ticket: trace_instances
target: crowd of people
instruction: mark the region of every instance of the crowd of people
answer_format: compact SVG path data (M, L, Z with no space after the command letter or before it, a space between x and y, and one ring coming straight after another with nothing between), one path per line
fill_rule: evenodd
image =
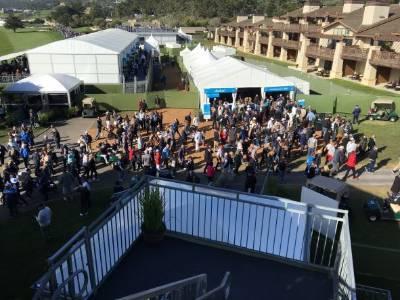
M17 57L8 61L2 61L0 65L0 75L3 77L7 78L7 76L23 77L28 75L29 73L29 68L27 59L25 55L24 55Z
M133 82L135 77L139 80L143 80L146 78L149 62L151 55L142 47L138 47L135 53L130 56L124 65L123 73L124 72L125 81L129 82Z
M221 172L225 178L234 177L244 173L244 191L255 192L258 172L265 171L278 175L280 182L284 182L291 161L302 156L306 157L305 177L311 178L317 175L334 176L342 169L346 171L341 179L346 180L349 175L357 178L357 161L361 158L370 159L366 171L370 173L374 171L378 153L375 137L354 136L352 121L338 115L317 114L313 109L302 107L285 95L271 95L265 98L255 97L239 98L234 105L225 101L214 99L211 111L211 129L200 122L200 116L189 113L182 122L177 118L169 124L165 124L163 113L156 110L150 111L145 100L140 100L137 112L130 116L108 111L103 118L98 117L96 121L96 134L93 138L87 131L82 134L74 147L61 144L61 136L57 129L52 127L49 134L44 135L40 145L35 144L32 127L24 124L19 128L14 127L9 133L9 143L0 147L0 163L5 165L1 180L4 197L3 201L8 205L11 215L16 215L18 202L23 205L29 203L33 193L36 188L45 203L49 198L48 194L54 186L54 177L57 176L64 200L71 200L74 191L81 191L81 216L86 215L90 204L90 181L99 180L97 169L100 164L110 165L117 175L116 185L119 189L129 170L155 176L170 178L178 177L189 182L200 182L203 175L210 185L214 183L216 172ZM9 159L5 164L5 157L8 153Z
M75 191L81 191L81 216L86 215L90 204L90 186L87 179L97 179L96 165L93 164L94 160L90 153L89 144L89 135L87 132L81 136L78 142L78 147L69 147L66 145L61 146L61 137L59 132L56 127L51 126L49 134L45 134L40 142L35 141L35 137L33 131L33 127L23 123L20 127L14 126L8 133L9 138L7 145L0 145L0 165L3 166L3 172L0 178L0 189L2 193L2 197L1 202L7 206L12 217L18 215L18 205L28 205L32 202L33 193L37 191L42 203L49 201L49 192L56 189L55 180L58 176L62 192L65 200L69 200ZM82 144L82 140L85 145L83 148ZM61 172L61 176L57 175Z
M65 39L72 38L80 35L80 33L73 30L71 27L62 25L63 24L59 24L55 26L55 30L59 32L63 37Z

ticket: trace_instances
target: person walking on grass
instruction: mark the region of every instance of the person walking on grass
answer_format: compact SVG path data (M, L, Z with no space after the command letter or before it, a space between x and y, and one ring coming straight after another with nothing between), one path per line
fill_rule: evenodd
M88 211L91 206L91 189L90 185L85 177L84 176L81 180L82 184L80 185L76 188L80 193L80 216L82 217L88 215Z
M73 194L75 183L75 178L72 173L68 170L67 171L63 173L60 179L60 184L62 188L63 199L66 201L71 200L73 200Z
M38 223L40 227L42 233L45 238L49 237L48 236L48 231L51 224L52 214L52 212L50 208L44 204L40 204L39 209L38 215L34 217L36 218L35 219Z
M355 105L355 106L352 112L353 118L353 124L359 124L359 118L361 113L361 109L359 105Z
M97 129L96 133L95 140L99 140L97 139L101 138L102 134L102 127L103 129L102 119L98 115L96 122L96 129Z

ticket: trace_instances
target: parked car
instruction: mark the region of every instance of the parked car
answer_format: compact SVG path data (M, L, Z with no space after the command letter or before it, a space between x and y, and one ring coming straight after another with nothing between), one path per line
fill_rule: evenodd
M398 114L396 112L395 102L392 100L376 100L372 102L371 107L368 113L367 118L372 121L373 120L378 120L396 122L399 118Z
M90 97L82 100L82 117L85 118L92 118L97 117L97 107L95 99L91 97Z

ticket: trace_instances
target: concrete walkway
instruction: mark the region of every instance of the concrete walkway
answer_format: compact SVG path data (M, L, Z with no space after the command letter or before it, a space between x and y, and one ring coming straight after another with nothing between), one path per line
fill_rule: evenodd
M55 127L59 130L61 138L61 143L69 145L75 144L79 138L83 133L94 125L96 119L90 118L83 118L79 117L65 121L61 121L54 124ZM40 136L39 139L40 142Z
M76 143L80 136L84 131L89 129L95 123L95 119L74 118L70 120L54 123L54 126L59 130L61 137L61 143L63 144L72 145ZM40 202L41 198L37 190L35 190L31 201L28 206L19 206L18 208L21 213L34 209L39 202ZM6 206L0 206L0 221L5 221L9 219L9 212ZM49 130L44 132L40 135L35 138L35 142L38 143L42 142L44 135L48 134L51 135ZM50 193L50 198L57 198L61 196L58 194ZM99 173L109 170L109 168L98 169ZM109 180L109 182L113 184L115 180ZM61 167L56 168L61 171ZM57 179L55 179L56 184L57 183ZM19 166L22 168L22 164Z

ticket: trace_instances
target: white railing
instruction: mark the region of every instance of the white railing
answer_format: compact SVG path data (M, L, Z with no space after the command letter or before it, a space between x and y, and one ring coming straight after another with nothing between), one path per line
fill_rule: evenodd
M34 285L38 290L35 299L39 299L44 295L53 295L61 285L64 296L82 294L83 298L87 298L100 286L141 234L141 219L138 203L146 188L157 189L162 193L165 201L165 209L164 222L169 233L180 237L201 239L205 242L252 253L261 254L280 261L315 270L330 272L335 280L334 291L338 291L334 299L356 299L355 293L356 289L355 284L347 211L309 205L275 197L260 196L174 181L147 178L142 180L135 188L123 193L118 201L88 228L84 228L62 248L49 259L50 271ZM84 279L82 273L86 273L89 280L84 292L81 292ZM74 280L70 280L68 285L62 284L70 278L70 275L82 270Z

